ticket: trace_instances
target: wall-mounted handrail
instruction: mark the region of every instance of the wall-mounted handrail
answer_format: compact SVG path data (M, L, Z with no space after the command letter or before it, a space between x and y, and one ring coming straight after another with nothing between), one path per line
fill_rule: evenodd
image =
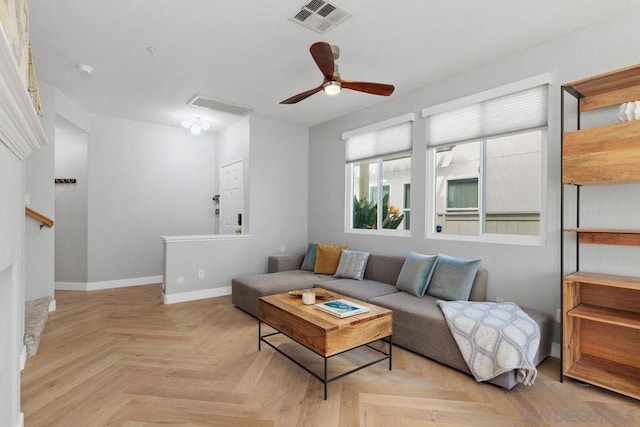
M25 207L25 214L30 217L36 219L36 220L41 222L40 229L41 229L45 226L49 228L52 228L54 224L53 220L39 213L28 207Z

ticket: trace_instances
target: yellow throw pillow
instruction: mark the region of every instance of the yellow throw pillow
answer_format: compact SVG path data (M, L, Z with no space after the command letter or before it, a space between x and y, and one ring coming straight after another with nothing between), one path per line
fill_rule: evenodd
M316 260L314 268L314 273L321 274L327 274L331 275L335 274L338 266L342 250L344 249L348 249L349 245L337 246L327 245L318 243L317 245Z

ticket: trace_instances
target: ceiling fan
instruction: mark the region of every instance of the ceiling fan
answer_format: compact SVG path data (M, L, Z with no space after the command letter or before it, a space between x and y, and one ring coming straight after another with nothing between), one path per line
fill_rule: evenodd
M341 77L335 60L339 58L339 47L330 44L325 42L316 42L310 48L310 53L324 77L322 84L310 90L300 93L280 102L280 104L294 104L322 90L329 95L334 95L340 92L343 88L377 95L388 96L392 94L394 90L394 85L378 83L343 80Z

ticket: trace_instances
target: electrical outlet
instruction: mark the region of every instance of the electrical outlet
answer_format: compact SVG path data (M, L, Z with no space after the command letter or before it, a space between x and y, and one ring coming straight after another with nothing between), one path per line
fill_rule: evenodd
M557 323L561 323L562 319L561 309L559 308L557 308L556 311L556 321Z
M198 276L200 279L204 278L204 271L203 269L199 269L198 272Z

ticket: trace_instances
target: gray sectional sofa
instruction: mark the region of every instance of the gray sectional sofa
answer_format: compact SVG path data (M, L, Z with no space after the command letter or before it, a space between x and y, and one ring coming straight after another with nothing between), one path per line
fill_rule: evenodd
M258 299L262 296L285 292L295 289L319 287L393 310L393 340L394 344L466 373L471 373L450 331L442 312L436 303L437 299L429 295L418 297L398 289L395 285L403 265L405 258L370 254L362 281L352 279L336 278L330 275L315 274L301 268L305 254L272 256L268 260L268 273L238 277L232 280L232 303L256 318L258 314ZM539 349L534 361L536 365L543 361L550 353L553 329L553 320L551 316L537 310L522 308L539 325L541 336ZM469 301L485 301L488 276L487 269L479 267L473 282ZM512 389L517 383L514 370L495 377L488 382L506 389Z

